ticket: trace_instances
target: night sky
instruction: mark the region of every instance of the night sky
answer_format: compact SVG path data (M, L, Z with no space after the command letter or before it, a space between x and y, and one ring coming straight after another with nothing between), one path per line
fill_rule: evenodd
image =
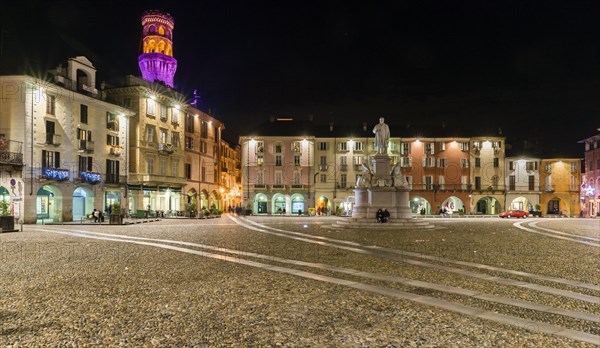
M442 127L476 135L496 135L499 128L514 146L513 154L527 154L518 150L524 139L537 145L545 157L583 157L583 145L576 142L596 134L600 124L600 2L546 1L412 1L391 2L315 1L277 2L219 1L202 2L156 1L25 1L0 7L2 37L0 55L0 73L35 73L57 65L76 55L86 55L98 70L99 81L129 74L140 75L137 63L141 39L140 15L149 8L170 13L175 18L174 55L178 62L175 88L188 95L196 88L202 98L202 107L224 122L226 138L234 140L250 125L280 116L306 119L311 113L317 123L375 123L381 115L396 129L403 129L405 137L423 128Z

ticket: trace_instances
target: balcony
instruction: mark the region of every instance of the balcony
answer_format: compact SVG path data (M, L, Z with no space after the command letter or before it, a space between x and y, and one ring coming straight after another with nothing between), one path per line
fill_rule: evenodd
M254 184L254 189L257 190L266 190L266 185L264 184Z
M108 173L106 174L105 183L108 184L123 184L127 183L127 177L125 176L117 175L114 173Z
M94 87L83 84L82 83L81 88L85 91L95 95L96 94L98 93L98 90L95 88Z
M168 154L172 154L174 151L173 146L169 143L159 143L158 146L158 151L164 153Z
M0 138L0 165L18 166L22 166L23 162L22 143L4 138Z
M326 172L328 167L330 167L326 164L319 164L319 170L324 172L325 170Z
M293 189L301 189L305 188L304 185L300 184L292 184L291 187Z
M52 133L46 133L46 144L51 145L57 146L61 145L61 135L56 134Z
M551 185L546 184L545 186L544 184L544 191L547 192L554 192L554 187L555 186Z
M83 140L79 140L79 144L78 149L83 152L84 151L90 153L88 152L93 152L94 147L94 143L93 141Z
M340 171L345 172L348 170L348 165L346 164L341 164L340 167Z
M272 185L273 190L274 189L278 189L280 190L285 188L286 187L282 184L276 184Z
M118 132L119 130L119 122L116 120L109 120L107 123L107 129L113 131Z
M109 152L110 155L115 156L121 156L123 152L123 149L119 146L111 146Z
M42 177L47 179L59 181L64 181L69 179L70 175L70 173L68 169L47 168L43 168L42 171Z
M81 172L80 173L80 178L82 182L86 182L92 184L96 184L100 182L101 180L101 173L83 171Z

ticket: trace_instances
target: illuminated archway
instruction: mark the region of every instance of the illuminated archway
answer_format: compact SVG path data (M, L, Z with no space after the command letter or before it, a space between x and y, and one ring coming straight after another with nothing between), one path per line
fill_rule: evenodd
M451 214L459 212L465 213L466 209L462 200L459 198L455 196L449 196L442 204L442 210L445 206L446 208L446 213Z
M303 214L305 210L305 203L303 195L296 193L298 194L293 194L291 197L291 213L296 214Z
M86 219L87 215L92 214L94 208L94 196L93 192L89 187L81 186L73 191L73 221L80 221Z
M62 219L62 193L58 187L51 185L44 185L38 190L36 198L36 223L40 224L46 222L60 222Z
M431 206L429 202L425 199L424 198L419 196L414 196L410 201L410 207L413 214L420 214L422 215L431 214Z
M286 205L286 200L284 195L280 193L273 195L272 202L272 212L275 214L282 214L287 213L288 208Z
M527 198L521 196L512 200L510 204L509 210L516 210L533 211L533 207L532 205Z
M260 193L255 196L254 203L254 207L253 211L258 214L266 214L268 213L267 204L268 200L266 195L262 193Z
M316 200L316 204L317 214L322 215L327 215L332 212L331 211L331 204L328 198L322 195Z
M478 214L489 215L500 214L501 210L500 202L495 198L487 196L488 197L481 198L476 204L476 211Z

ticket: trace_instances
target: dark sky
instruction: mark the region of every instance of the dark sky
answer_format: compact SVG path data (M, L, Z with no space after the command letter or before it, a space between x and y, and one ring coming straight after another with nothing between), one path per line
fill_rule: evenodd
M107 79L127 74L140 75L137 63L141 34L140 17L144 10L156 9L170 13L175 18L174 54L178 62L176 88L189 95L198 88L204 107L225 123L227 137L235 140L248 126L275 116L307 117L311 113L319 123L376 123L379 116L385 116L387 123L406 129L404 136L419 128L445 126L479 135L498 128L516 145L522 140L539 143L546 156L583 156L583 146L576 141L597 133L600 121L600 1L412 1L387 2L367 1L297 1L258 2L242 1L118 1L23 1L0 8L2 31L0 72L5 73L21 67L37 72L56 65L75 55L86 55L99 71L99 79Z

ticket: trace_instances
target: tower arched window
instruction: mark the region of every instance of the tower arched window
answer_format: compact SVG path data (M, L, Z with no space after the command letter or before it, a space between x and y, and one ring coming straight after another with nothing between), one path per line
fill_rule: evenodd
M164 41L160 41L158 44L157 51L159 53L164 53L165 49L165 43Z
M150 34L154 34L156 33L156 29L154 25L151 25L148 29L148 33Z
M160 26L158 30L159 35L164 36L165 34L165 30L163 26Z

